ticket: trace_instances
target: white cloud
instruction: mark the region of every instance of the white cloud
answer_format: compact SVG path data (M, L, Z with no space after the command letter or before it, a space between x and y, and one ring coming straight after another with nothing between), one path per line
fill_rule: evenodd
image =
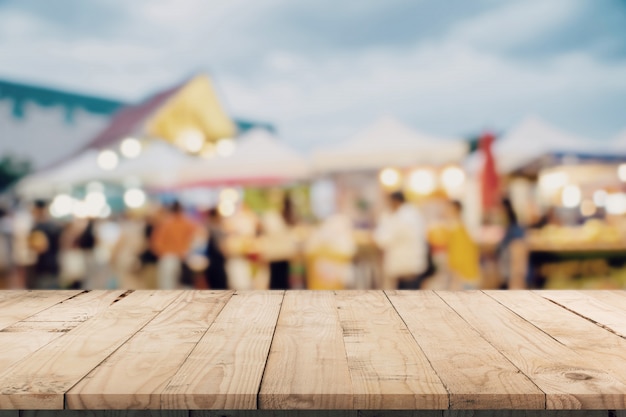
M505 3L473 19L462 22L451 31L450 37L459 41L481 47L504 49L522 45L538 40L550 33L556 27L568 21L576 12L579 5L579 1L565 0L553 0L549 1L535 0L525 0L517 3Z
M449 135L475 131L486 125L504 127L532 112L566 120L562 109L578 102L580 113L571 126L589 126L589 132L607 135L614 133L591 123L606 104L602 98L626 92L626 63L599 61L583 51L573 54L560 54L524 61L502 51L542 39L569 19L580 3L566 0L543 1L495 2L492 11L459 22L452 30L440 37L418 39L413 46L383 47L313 53L304 46L296 51L287 49L258 29L257 22L269 20L280 28L281 21L271 21L276 11L286 4L286 0L245 1L163 0L124 2L128 15L117 36L105 39L83 34L72 39L62 38L37 18L26 15L4 13L0 15L0 35L10 31L11 36L0 36L0 75L43 81L47 84L133 99L175 83L200 67L212 71L231 111L235 114L276 123L286 139L305 146L338 139L361 128L379 114L391 113L418 127L436 134Z

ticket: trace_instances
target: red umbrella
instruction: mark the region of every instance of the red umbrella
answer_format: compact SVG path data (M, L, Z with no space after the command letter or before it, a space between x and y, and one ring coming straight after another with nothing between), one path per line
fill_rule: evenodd
M484 156L484 162L481 173L481 179L482 201L483 212L487 213L499 203L500 193L500 182L496 167L495 160L492 151L492 145L495 139L494 135L489 132L485 132L480 138L479 147L480 151Z

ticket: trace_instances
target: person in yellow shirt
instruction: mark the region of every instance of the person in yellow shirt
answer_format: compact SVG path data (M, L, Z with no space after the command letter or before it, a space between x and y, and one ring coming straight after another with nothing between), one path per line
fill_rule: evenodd
M480 254L478 245L472 239L462 221L462 204L457 201L449 201L447 209L448 220L447 247L448 270L451 276L451 289L462 290L476 289L480 287L480 279L481 275L480 266Z

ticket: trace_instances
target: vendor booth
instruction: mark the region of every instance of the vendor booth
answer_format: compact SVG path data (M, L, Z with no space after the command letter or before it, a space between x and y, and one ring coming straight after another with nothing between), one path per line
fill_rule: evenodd
M527 237L534 277L540 285L550 288L626 288L626 180L626 155L594 153L556 153L543 156L541 167L537 173L536 197L544 214L532 222ZM532 174L539 162L535 161L518 171Z
M380 204L380 188L386 191L403 189L414 199L430 195L442 190L451 193L460 189L465 176L458 164L466 154L468 148L466 143L459 139L438 137L418 132L390 117L385 117L346 141L319 149L313 153L312 159L313 167L318 174L333 178L338 185L338 195L345 195L355 189L363 190L359 196L343 200L357 201L357 208ZM344 207L353 204L345 201L341 211L354 212L355 207Z
M237 139L237 146L227 158L220 158L211 159L197 158L189 163L182 166L178 173L176 184L178 188L202 185L209 186L238 185L269 185L305 179L309 178L311 173L310 165L307 159L281 142L270 132L264 129L255 129L248 132Z
M86 145L67 158L22 180L16 187L18 194L27 199L40 198L50 198L58 193L70 194L91 182L97 181L110 190L146 189L150 191L168 190L180 183L179 176L182 168L189 166L194 160L206 164L230 157L237 147L236 137L246 131L260 126L271 131L273 127L230 118L222 108L210 78L198 75L180 84L156 94L136 105L125 107L113 117L110 123Z
M319 176L335 185L336 211L350 220L355 229L354 238L357 248L354 258L354 268L358 270L356 286L362 288L380 285L373 277L380 276L377 263L380 257L370 234L386 204L386 194L400 190L404 192L408 200L420 205L427 222L431 227L429 238L433 244L437 237L443 211L442 202L449 198L460 198L464 192L465 173L459 164L468 151L467 143L459 138L438 137L414 130L395 119L387 116L380 119L373 124L345 141L321 148L314 152L312 158L313 167ZM323 262L337 262L345 253L326 253Z

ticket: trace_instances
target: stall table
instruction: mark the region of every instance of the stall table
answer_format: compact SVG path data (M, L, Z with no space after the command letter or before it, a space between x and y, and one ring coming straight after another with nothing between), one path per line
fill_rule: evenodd
M258 291L240 292L200 290L25 291L0 291L0 416L156 415L184 416L254 416L317 415L358 416L521 416L548 415L623 416L626 408L626 292L616 291ZM101 410L80 414L73 410Z
M572 243L556 245L531 241L529 246L530 252L530 263L533 268L533 280L535 286L550 287L550 281L552 280L568 288L605 289L614 288L612 289L626 288L626 244L620 242L612 243L606 242L590 244L582 244ZM559 289L557 286L551 289Z

